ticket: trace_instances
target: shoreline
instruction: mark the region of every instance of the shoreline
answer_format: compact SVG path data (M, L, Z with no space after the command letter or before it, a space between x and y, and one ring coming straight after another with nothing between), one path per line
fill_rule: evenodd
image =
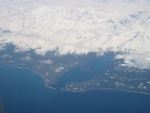
M98 88L90 89L83 91L72 91L66 90L62 88L61 87L61 91L69 92L80 93L84 93L92 91L98 91L103 90L116 91L125 92L130 93L141 94L150 95L150 93L142 92L133 91L120 89L112 88Z
M42 74L37 72L36 70L28 68L21 67L14 65L8 64L0 63L1 64L9 66L18 68L23 69L24 69L32 71L40 76L44 81L44 83L45 87L52 89L57 89L48 85L51 83L47 84L45 81L46 81L43 76L45 75Z
M107 90L109 90L114 91L112 90L117 91L132 93L141 94L150 95L150 93L143 92L133 91L121 89L111 88L98 88L90 89L83 91L70 91L64 89L64 88L60 88L62 89L58 89L61 91L75 93L82 93L92 91ZM50 84L54 84L52 83L46 83L44 77L43 78L44 75L40 73L39 74L36 70L28 68L21 67L14 65L1 63L0 64L9 66L18 68L30 70L39 75L40 75L40 76L44 81L44 83L45 87L46 87L53 90L57 89L57 88L49 86Z

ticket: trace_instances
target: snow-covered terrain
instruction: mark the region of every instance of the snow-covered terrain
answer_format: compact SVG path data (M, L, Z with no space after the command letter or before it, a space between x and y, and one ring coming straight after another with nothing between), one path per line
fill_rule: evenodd
M10 43L16 46L15 52L27 51L32 49L38 54L43 55L47 52L53 50L57 50L60 55L70 53L82 54L84 53L86 54L90 52L98 52L98 53L110 51L124 53L116 58L124 58L126 63L122 66L136 66L141 67L150 68L150 0L88 0L84 1L80 0L0 0L0 50L5 50L5 47ZM135 62L130 62L131 60Z

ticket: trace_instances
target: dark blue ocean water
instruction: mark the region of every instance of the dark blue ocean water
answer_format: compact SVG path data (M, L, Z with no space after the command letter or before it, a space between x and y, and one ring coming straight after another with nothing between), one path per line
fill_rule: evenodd
M0 94L1 98L5 111L5 113L150 113L150 95L140 94L116 91L108 91L104 90L100 91L93 91L82 93L72 93L64 92L57 90L52 90L45 87L43 81L39 75L29 70L17 68L9 66L4 65L0 65Z

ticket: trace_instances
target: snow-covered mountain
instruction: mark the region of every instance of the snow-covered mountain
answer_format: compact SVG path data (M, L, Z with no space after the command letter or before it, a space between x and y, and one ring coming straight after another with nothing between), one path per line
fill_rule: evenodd
M125 60L127 65L131 64L130 60L131 58L138 62L148 62L148 64L142 63L142 67L150 67L150 15L150 0L88 0L84 1L80 0L0 0L0 50L4 50L6 46L10 43L16 46L15 52L25 51L33 49L37 54L44 55L46 52L57 49L60 55L70 53L82 54L84 53L86 54L90 52L105 52L109 51L125 53L121 56L115 58L123 58L127 60Z

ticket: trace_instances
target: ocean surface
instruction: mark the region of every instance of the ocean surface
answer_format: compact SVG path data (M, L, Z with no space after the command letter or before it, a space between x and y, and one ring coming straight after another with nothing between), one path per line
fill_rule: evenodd
M5 113L150 113L150 95L133 93L120 91L107 90L91 91L82 93L78 93L64 92L57 90L52 90L44 86L44 83L41 77L37 74L30 70L18 68L6 65L0 64L0 98L4 107Z

